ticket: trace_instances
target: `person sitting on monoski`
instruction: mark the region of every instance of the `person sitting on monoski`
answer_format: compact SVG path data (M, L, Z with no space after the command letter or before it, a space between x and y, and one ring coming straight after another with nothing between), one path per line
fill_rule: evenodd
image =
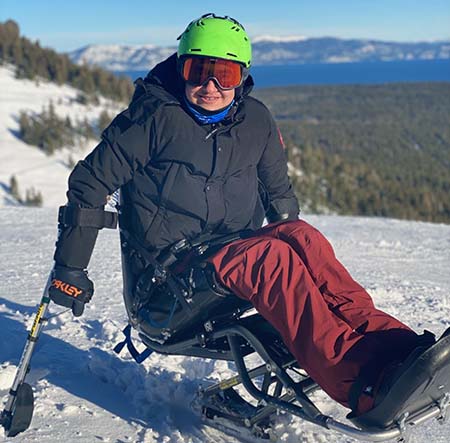
M212 239L234 232L252 230L252 235L228 243L208 259L219 282L237 297L250 301L261 315L276 329L297 361L331 398L352 410L352 417L368 412L381 402L397 379L424 353L435 346L434 336L429 332L419 335L399 320L376 308L370 296L337 259L329 242L317 229L298 217L299 206L287 173L287 163L282 138L271 114L264 104L249 95L254 84L249 72L252 61L250 40L243 27L235 19L208 14L191 22L179 38L178 51L152 69L146 79L137 82L135 93L129 107L118 115L104 132L100 143L85 159L77 164L70 176L67 208L84 208L102 210L108 196L119 188L121 192L121 216L125 222L123 228L149 251L161 251L180 240L207 235ZM49 297L58 304L71 307L75 315L80 315L93 294L93 286L86 272L99 227L60 223L60 232L54 257L53 279L64 282L83 291L81 295L70 294L57 285L49 287ZM269 223L262 227L265 217Z

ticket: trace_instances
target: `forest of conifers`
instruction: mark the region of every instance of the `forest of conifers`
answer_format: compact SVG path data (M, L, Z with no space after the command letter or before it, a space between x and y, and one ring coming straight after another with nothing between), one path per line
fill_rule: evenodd
M450 223L450 83L403 83L382 85L296 86L258 90L253 94L266 103L274 114L282 132L290 161L293 165L292 178L296 192L304 209L313 212L335 212L341 214L375 215Z

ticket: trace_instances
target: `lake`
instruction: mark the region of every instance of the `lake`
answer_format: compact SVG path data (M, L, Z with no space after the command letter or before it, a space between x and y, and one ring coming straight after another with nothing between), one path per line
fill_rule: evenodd
M420 60L415 61L368 62L350 63L319 64L256 66L251 69L251 73L255 81L255 87L269 87L306 84L370 84L400 82L450 81L450 60ZM129 71L120 73L127 75L133 80L146 75L147 71Z

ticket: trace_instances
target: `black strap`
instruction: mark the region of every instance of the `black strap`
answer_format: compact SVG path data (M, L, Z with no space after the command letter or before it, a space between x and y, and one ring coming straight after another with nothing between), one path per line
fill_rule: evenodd
M121 234L124 238L131 246L134 249L142 256L146 262L154 268L154 276L161 281L164 281L172 292L177 298L181 305L187 312L191 312L192 308L187 301L183 290L180 286L179 281L174 277L166 266L161 265L151 252L145 249L142 244L140 244L128 230L121 230Z
M59 207L58 222L64 226L83 227L91 227L99 229L105 228L116 229L117 225L118 215L116 212L104 211L103 209L93 208L83 208L72 205L68 205Z
M375 386L382 371L382 365L379 359L375 360L372 360L361 369L359 374L350 388L349 392L348 403L353 413L358 413L358 406L361 395L367 395L373 398L376 393L374 390Z
M153 352L150 348L146 348L143 352L139 353L132 342L131 337L131 324L128 324L122 331L125 336L124 340L116 345L113 350L117 355L121 352L126 345L128 350L135 361L140 364Z

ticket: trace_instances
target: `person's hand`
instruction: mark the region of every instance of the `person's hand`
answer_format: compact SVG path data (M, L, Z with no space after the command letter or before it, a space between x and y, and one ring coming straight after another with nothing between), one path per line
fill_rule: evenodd
M84 305L89 302L92 297L94 290L94 286L92 281L88 277L87 271L79 269L56 265L51 273L51 280L48 292L50 299L57 304L66 307L71 308L74 316L82 316L84 309Z

